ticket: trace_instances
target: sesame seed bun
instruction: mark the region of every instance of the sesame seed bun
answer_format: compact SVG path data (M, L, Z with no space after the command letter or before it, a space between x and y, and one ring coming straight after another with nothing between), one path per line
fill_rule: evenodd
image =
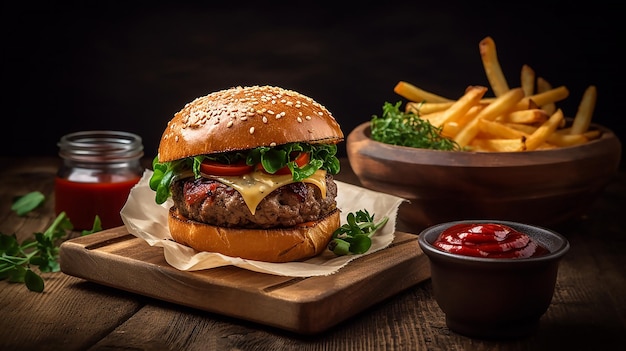
M158 151L159 162L166 162L198 155L255 148L261 146L272 146L295 142L335 144L343 140L344 136L339 125L329 111L311 98L294 91L272 86L252 86L248 87L236 87L216 92L200 97L189 103L170 120L162 136Z

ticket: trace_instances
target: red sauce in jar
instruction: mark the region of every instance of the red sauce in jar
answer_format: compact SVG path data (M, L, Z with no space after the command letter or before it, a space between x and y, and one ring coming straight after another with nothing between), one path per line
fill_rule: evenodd
M548 250L536 242L529 236L505 225L492 223L462 223L450 227L443 231L433 245L441 250L452 253L468 256L488 258L510 258L514 259L540 256L549 253Z
M131 189L141 178L143 171L140 160L143 155L143 145L139 136L131 133L120 131L83 131L64 135L58 144L60 149L59 154L63 160L55 179L55 210L57 214L65 212L75 230L89 230L93 228L95 217L99 216L103 230L123 225L120 212L128 197Z
M120 215L120 211L126 202L132 187L139 181L139 177L118 182L100 182L94 183L76 182L58 177L55 178L55 207L59 212L64 211L72 223L75 229L92 229L96 214L100 217L103 229L111 228L123 225L123 223Z

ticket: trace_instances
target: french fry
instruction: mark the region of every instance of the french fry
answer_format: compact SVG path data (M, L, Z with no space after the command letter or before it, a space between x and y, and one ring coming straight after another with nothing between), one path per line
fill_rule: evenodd
M561 109L557 109L557 111L545 122L538 128L527 138L525 143L526 147L526 150L535 150L541 146L541 144L545 143L551 134L553 134L561 122L564 117Z
M533 109L514 111L509 114L498 117L497 121L504 123L513 123L528 124L543 123L550 117L544 110L537 108Z
M566 99L569 95L569 90L564 86L559 86L559 87L540 93L535 94L531 96L527 96L522 99L518 103L513 110L523 110L535 107L529 107L532 103L537 104L533 106L543 106L547 104L559 101Z
M475 138L469 145L472 151L481 152L516 152L525 150L525 145L524 138L512 139L505 139L483 138Z
M450 120L443 124L442 132L441 133L445 136L449 138L454 138L463 127L468 123L475 118L475 116L487 105L478 104L480 105L473 106L465 115L461 116L456 120Z
M403 97L411 101L418 102L431 102L435 103L440 102L453 102L453 100L444 97L424 90L407 82L401 81L394 86L394 92Z
M535 72L529 65L525 64L522 67L520 75L520 83L523 90L524 90L525 96L529 96L533 95L534 91L535 81Z
M591 140L584 135L586 134L567 134L553 133L548 137L547 142L553 145L561 147L572 146L583 144Z
M490 36L483 38L479 43L479 50L481 58L487 78L496 97L504 95L509 89L507 81L502 71L501 66L498 60L495 42Z
M468 112L470 108L480 103L481 99L487 91L487 87L481 86L469 86L464 95L460 98L451 106L442 113L441 122L437 125L441 125L448 121L453 120L451 121L457 120Z
M489 121L484 119L479 119L478 123L480 131L484 133L500 139L517 139L528 136L527 134L519 130L510 127L505 124L493 121Z
M572 146L582 144L596 138L601 134L599 130L595 130L589 131L583 134L569 134L569 132L565 132L561 129L554 132L555 133L550 134L546 141L548 143L559 147ZM531 125L519 124L507 124L507 126L513 129L526 133L528 136L539 128Z
M479 126L478 124L480 119L493 120L500 115L508 113L524 96L524 91L520 88L515 88L508 91L499 97L493 102L480 111L466 126L461 129L454 139L461 147L467 146L471 140L479 133Z
M431 103L425 102L426 103L418 102L407 102L405 109L407 113L410 112L421 115L425 115L436 112L440 112L445 110L452 106L455 103L452 101L448 102Z
M551 84L545 79L542 77L538 77L537 80L537 92L540 93L546 92L552 89L553 88ZM556 106L554 102L550 102L543 105L541 107L548 115L552 115L556 110Z
M577 113L574 118L572 126L570 132L572 134L580 134L585 132L589 127L591 121L597 98L597 89L594 85L590 85L585 91L579 105Z
M459 119L463 116L467 114L472 107L480 103L481 99L488 89L487 87L481 86L470 86L465 92L463 96L446 108L436 111L424 114L422 109L419 110L421 118L428 120L431 124L439 127L449 121L454 121ZM441 103L446 105L449 103ZM412 106L416 106L413 103Z
M593 129L595 130L588 130L584 133L583 134L587 139L588 140L593 140L599 138L602 134L603 133L599 130Z
M420 118L424 120L428 120L432 125L439 127L443 124L443 121L445 110L441 110L443 111L438 111L427 114L420 114Z

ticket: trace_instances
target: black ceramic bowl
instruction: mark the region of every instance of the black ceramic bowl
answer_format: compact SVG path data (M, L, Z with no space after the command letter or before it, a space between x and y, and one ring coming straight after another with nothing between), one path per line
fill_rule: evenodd
M447 326L454 332L471 337L486 339L500 339L521 337L530 334L538 327L540 318L547 310L551 302L556 282L559 261L569 249L569 243L565 237L545 228L516 222L493 220L465 220L434 225L422 231L419 235L419 245L430 261L432 282L435 299L446 316ZM433 243L446 228L459 223L496 223L506 225L528 235L549 250L548 254L536 257L518 259L473 257L449 253L436 248Z

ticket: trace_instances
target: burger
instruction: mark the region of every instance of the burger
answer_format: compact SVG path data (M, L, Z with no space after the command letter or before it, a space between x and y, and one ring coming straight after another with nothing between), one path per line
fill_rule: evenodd
M343 132L335 119L325 107L309 97L294 91L272 86L246 86L221 90L196 99L188 104L171 119L161 137L150 183L157 203L161 204L171 199L168 217L169 230L174 241L202 252L214 252L234 257L269 262L287 262L303 260L320 254L327 246L335 230L340 227L340 210L336 207L337 186L333 178L340 170L339 160L336 156L338 143L344 140Z

